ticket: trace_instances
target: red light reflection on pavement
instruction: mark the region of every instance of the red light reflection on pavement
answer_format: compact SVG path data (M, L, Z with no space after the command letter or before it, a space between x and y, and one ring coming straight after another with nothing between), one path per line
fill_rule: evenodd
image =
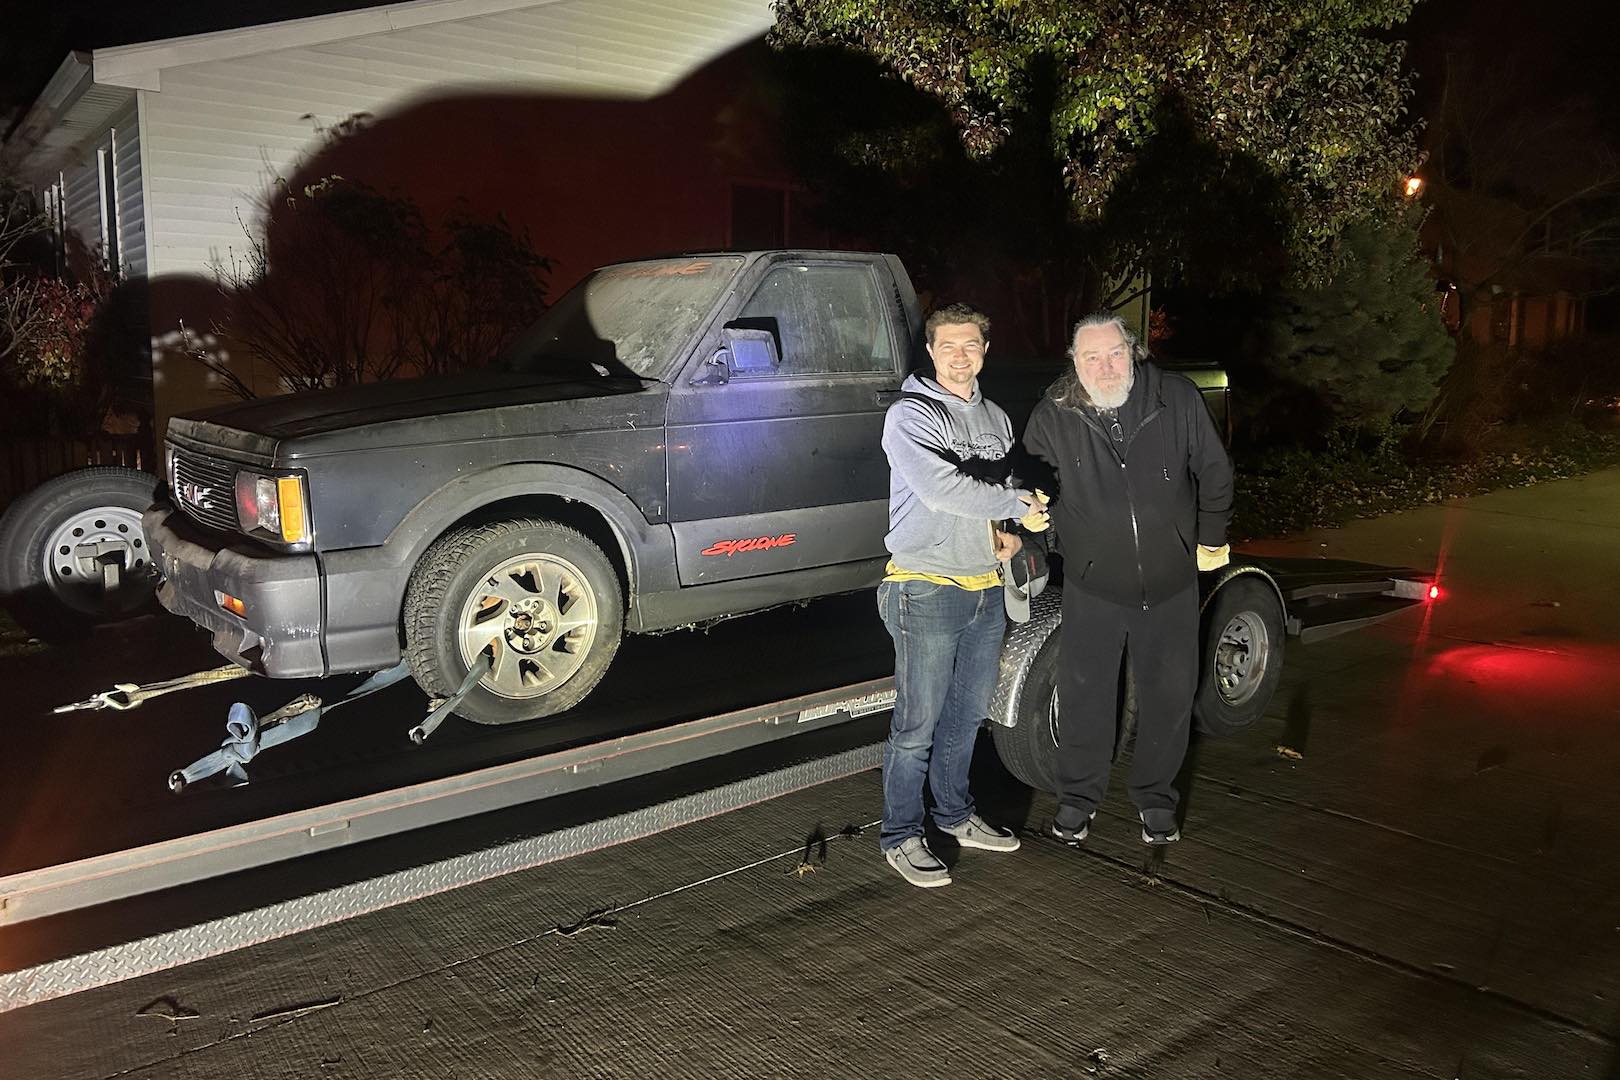
M1467 643L1444 649L1431 656L1422 670L1423 677L1448 685L1444 688L1500 706L1521 707L1527 720L1544 719L1550 710L1620 717L1620 645L1573 640L1547 644L1509 643Z

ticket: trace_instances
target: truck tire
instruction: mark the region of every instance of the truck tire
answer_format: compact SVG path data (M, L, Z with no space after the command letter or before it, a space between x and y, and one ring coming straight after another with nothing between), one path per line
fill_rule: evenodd
M1233 579L1217 591L1203 617L1202 672L1193 712L1198 732L1222 738L1247 729L1266 711L1281 678L1285 636L1284 615L1276 593L1269 584L1250 575Z
M446 698L454 693L483 649L493 648L493 667L455 708L457 715L481 724L516 723L561 713L581 701L605 674L622 636L624 603L617 575L600 549L578 531L550 521L517 519L458 529L439 539L420 559L407 588L403 610L406 652L415 680L431 698Z
M84 638L94 626L133 617L151 607L157 579L141 525L141 515L154 501L159 481L151 474L124 467L89 467L68 472L43 484L14 501L0 518L0 600L22 628L45 641L61 642Z
M1043 792L1057 791L1056 755L1059 718L1057 676L1060 642L1061 606L1055 596L1049 602L1036 601L1030 622L1013 628L1004 646L1001 676L991 710L1004 722L991 721L991 735L1002 763L1013 776L1030 787ZM1137 706L1134 684L1128 667L1122 674L1121 710L1114 755L1116 761L1122 756L1136 730Z

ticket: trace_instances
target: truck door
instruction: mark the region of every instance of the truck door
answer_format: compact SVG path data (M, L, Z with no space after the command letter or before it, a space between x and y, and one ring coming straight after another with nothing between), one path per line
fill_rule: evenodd
M866 261L783 257L763 267L731 325L772 331L778 343L780 362L768 371L736 366L728 381L694 382L718 343L719 327L671 393L668 415L669 506L681 583L694 585L881 557L887 524L888 466L880 443L884 411L901 384L905 344L885 270Z

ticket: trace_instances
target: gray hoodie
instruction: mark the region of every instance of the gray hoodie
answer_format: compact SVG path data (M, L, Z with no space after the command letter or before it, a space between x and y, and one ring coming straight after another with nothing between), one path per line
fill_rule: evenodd
M970 400L959 399L932 379L913 373L902 386L907 394L887 409L882 440L891 468L889 528L885 541L896 565L906 570L957 577L985 573L997 568L989 522L1023 516L1028 509L1018 496L1028 493L1012 485L1008 457L1013 447L1011 424L1005 412L982 396L976 383Z

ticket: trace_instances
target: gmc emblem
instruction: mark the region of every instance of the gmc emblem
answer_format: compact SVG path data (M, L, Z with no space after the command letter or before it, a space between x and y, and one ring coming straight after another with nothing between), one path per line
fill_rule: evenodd
M176 492L182 500L195 508L202 510L213 509L213 504L210 499L214 489L191 482L182 482L176 485Z

